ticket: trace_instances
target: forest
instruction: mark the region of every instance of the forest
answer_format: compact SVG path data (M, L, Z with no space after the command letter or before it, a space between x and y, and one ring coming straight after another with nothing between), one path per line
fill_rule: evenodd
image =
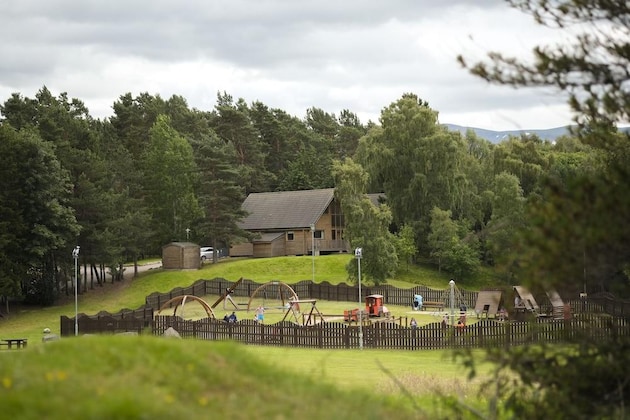
M563 136L550 143L535 136L514 137L495 145L469 131L465 136L439 124L439 112L415 94L406 93L383 109L378 122L362 123L350 109L337 114L310 107L301 119L257 101L250 103L219 91L214 110L191 109L181 95L165 99L150 93L121 95L113 105L111 118L93 119L81 99L54 94L43 86L32 99L15 92L0 107L0 295L23 297L30 303L49 304L68 289L63 286L71 276L71 251L78 243L81 263L90 273L89 282L104 282L106 272L116 276L124 263L160 253L161 246L171 241L188 240L220 248L249 237L237 224L244 214L239 207L248 193L336 187L345 214L347 235L353 247L361 246L375 257L365 260L365 275L377 284L394 275L401 263L427 262L463 281L482 267L492 267L500 282L518 281L520 265L530 257L523 233L532 232L552 193L571 191L571 183L578 179L592 179L606 171L609 155L576 136ZM573 197L577 204L565 210L572 213L576 239L562 244L563 255L576 261L572 272L564 273L573 290L610 291L609 279L623 274L618 265L595 263L601 253L589 253L597 240L581 234L580 224L587 231L599 205L585 197ZM366 193L383 192L387 201L377 208L364 199ZM627 153L622 134L612 129L609 138Z

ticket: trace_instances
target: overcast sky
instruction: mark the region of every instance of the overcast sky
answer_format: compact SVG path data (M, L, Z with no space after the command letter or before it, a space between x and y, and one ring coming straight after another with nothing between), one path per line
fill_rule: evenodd
M470 59L482 59L488 51L495 50L526 57L533 45L547 44L560 35L535 24L530 17L509 7L503 0L182 0L178 1L160 0L0 0L0 101L4 102L15 91L30 98L45 84L55 96L62 92L82 100L96 119L112 116L112 104L126 92L158 94L166 99L174 94L183 96L190 106L201 110L213 110L219 90L250 102L259 101L302 118L310 106L334 113L347 109L357 114L363 123L378 121L381 110L408 92L415 93L439 113L440 122L497 130L552 128L571 124L571 117L564 97L556 92L493 86L468 74L455 60L459 53Z

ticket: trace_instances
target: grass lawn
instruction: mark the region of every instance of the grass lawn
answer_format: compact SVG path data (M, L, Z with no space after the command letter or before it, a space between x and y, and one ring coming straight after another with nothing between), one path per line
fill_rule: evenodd
M43 413L64 413L66 417L78 414L101 418L108 413L117 418L138 418L137 413L154 418L213 414L223 418L241 418L304 415L312 409L312 418L344 417L349 418L442 418L446 415L436 395L455 395L478 407L485 400L477 396L480 380L467 382L463 367L454 362L449 351L323 350L252 346L191 340L166 340L156 337L96 337L70 338L47 344L41 343L42 331L46 326L58 334L60 315L74 317L74 300L72 295L57 305L45 308L19 307L0 322L0 338L28 338L29 346L25 351L0 351L0 390L0 404L7 415L23 418L41 418ZM312 257L284 257L286 258L224 260L216 264L206 264L202 269L177 271L152 270L141 274L138 278L104 285L79 296L79 313L94 314L103 310L114 312L124 308L136 308L142 305L146 296L153 292L166 292L176 287L187 287L197 280L220 277L234 281L242 277L262 283L277 279L291 284L312 277ZM343 266L352 258L347 255L316 257L316 280L337 284L347 280ZM398 287L411 287L416 283L446 290L448 277L427 269L410 268L414 282L397 279L388 281ZM411 307L387 306L394 316L415 317L420 325L441 320L440 314L429 312L413 312ZM320 300L316 307L325 315L342 315L344 310L358 308L357 302L336 302ZM206 316L199 304L192 302L186 305L184 317L191 318ZM278 322L284 315L281 310L265 313L265 323ZM487 378L490 367L481 368L481 378ZM239 318L253 317L253 313L239 311ZM218 296L206 296L204 300L212 304ZM214 312L221 318L224 311L221 305ZM67 401L74 401L69 411L63 411ZM240 397L248 399L244 405L239 403ZM274 389L270 394L259 390ZM62 418L54 414L43 417ZM248 298L234 297L237 302Z
M400 351L365 349L332 350L288 349L266 346L246 346L245 350L273 365L280 369L307 374L310 378L337 386L343 389L361 389L384 394L398 395L403 388L413 396L432 396L436 393L454 395L471 396L479 390L479 385L490 371L490 364L481 364L479 372L479 380L468 381L463 367L455 361L451 352L439 350L407 351Z

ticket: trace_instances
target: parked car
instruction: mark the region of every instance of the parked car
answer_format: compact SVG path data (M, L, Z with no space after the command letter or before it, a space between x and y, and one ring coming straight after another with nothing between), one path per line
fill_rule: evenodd
M201 247L200 250L200 257L202 261L206 261L207 259L211 259L213 258L213 254L214 252L213 247Z

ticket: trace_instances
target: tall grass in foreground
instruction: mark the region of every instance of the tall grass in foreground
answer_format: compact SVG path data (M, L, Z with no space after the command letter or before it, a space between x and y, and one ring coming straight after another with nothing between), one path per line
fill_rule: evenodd
M0 353L0 404L3 418L35 419L98 418L144 418L159 419L182 418L212 418L249 419L253 418L358 419L374 418L425 419L448 418L449 411L437 394L458 396L475 405L481 402L476 396L477 384L464 384L458 367L441 352L338 351L271 348L239 345L235 343L128 336L89 336L52 342L38 348Z

